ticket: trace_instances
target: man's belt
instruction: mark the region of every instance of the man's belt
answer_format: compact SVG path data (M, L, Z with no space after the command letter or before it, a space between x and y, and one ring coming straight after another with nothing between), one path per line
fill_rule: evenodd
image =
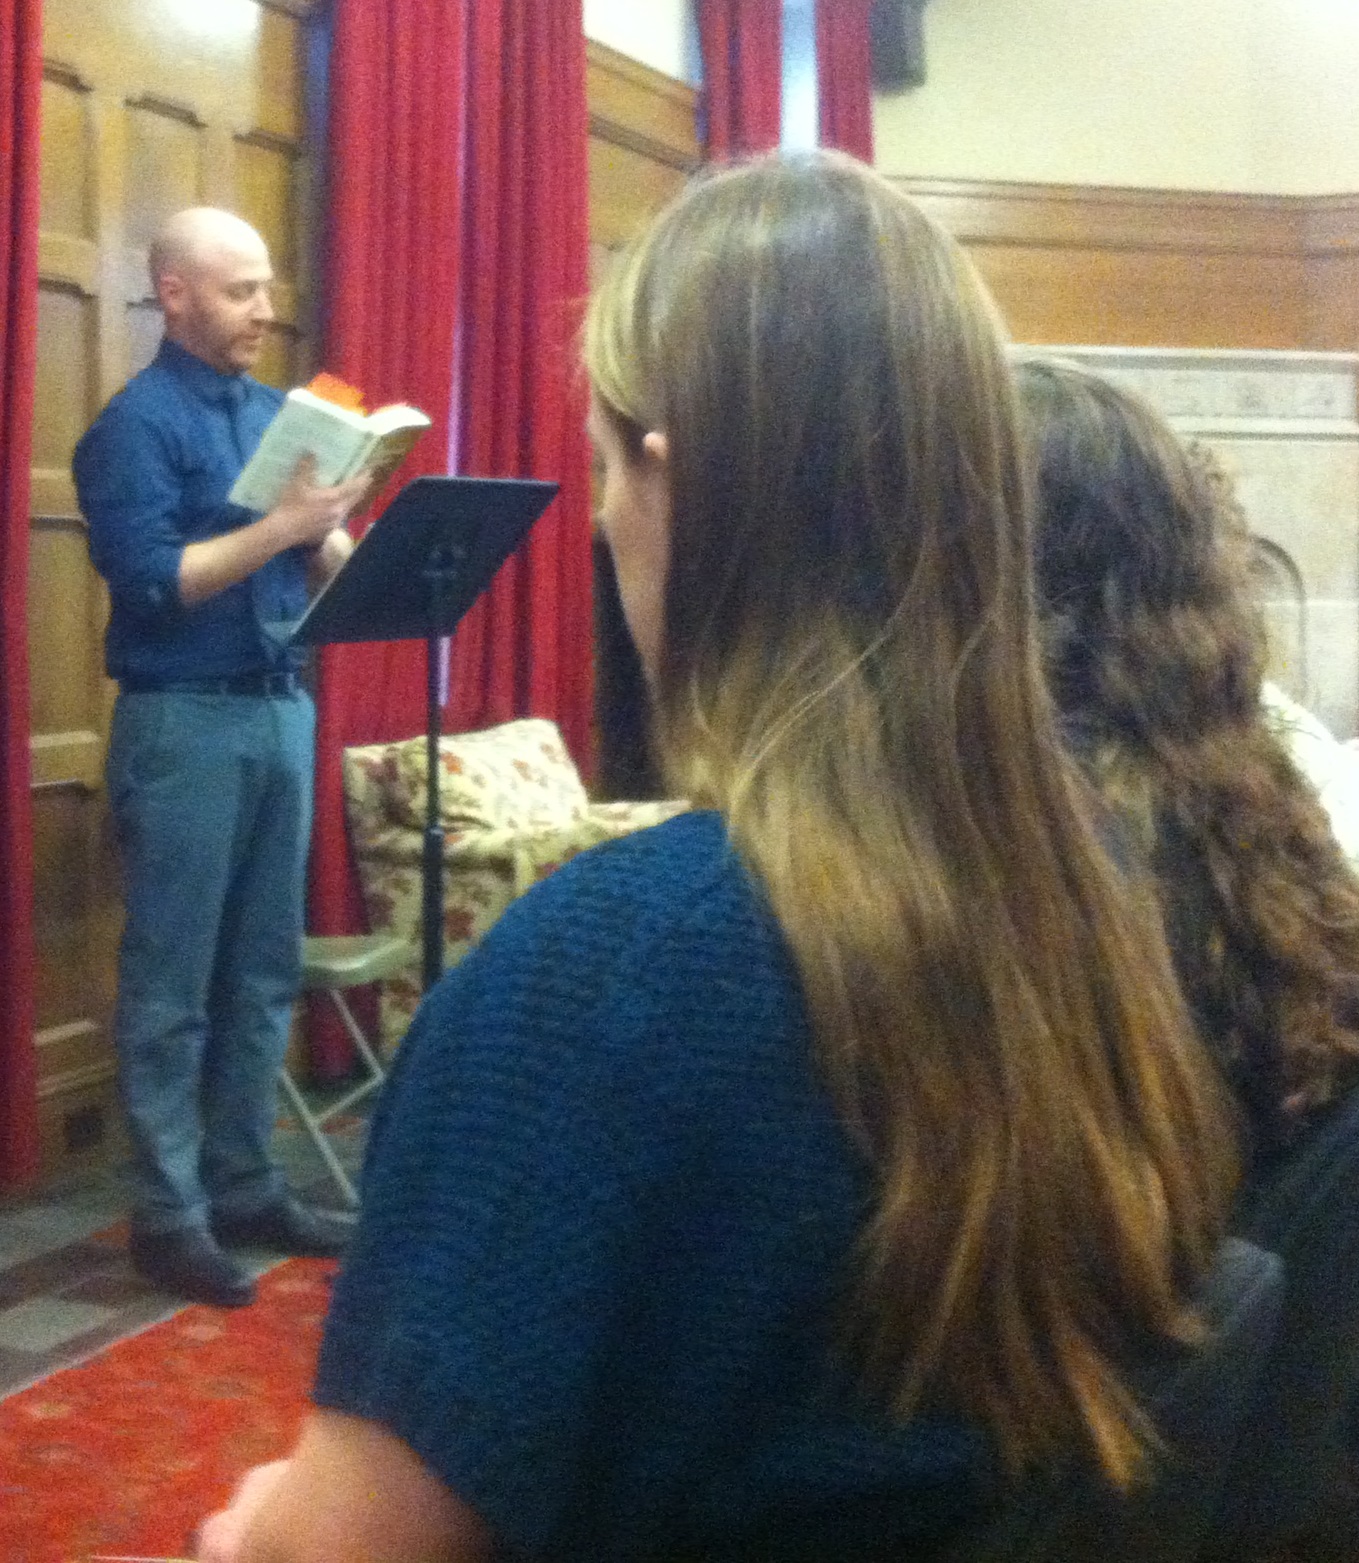
M166 693L225 696L284 697L296 694L304 688L300 677L295 671L258 671L211 678L159 678L128 674L119 678L120 690L125 693Z

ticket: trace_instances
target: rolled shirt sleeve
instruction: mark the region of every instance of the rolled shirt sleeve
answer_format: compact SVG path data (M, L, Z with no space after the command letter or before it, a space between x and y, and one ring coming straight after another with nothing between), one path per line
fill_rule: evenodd
M178 587L181 559L188 540L180 532L184 485L171 451L172 431L114 403L81 440L75 454L73 469L81 508L89 527L89 544L92 561L122 608L139 618L157 618L182 611Z

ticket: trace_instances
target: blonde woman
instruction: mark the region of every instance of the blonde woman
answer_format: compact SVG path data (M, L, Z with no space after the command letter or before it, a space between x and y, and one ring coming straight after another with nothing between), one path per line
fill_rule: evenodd
M903 1556L956 1533L994 1498L997 1477L1077 1454L1123 1485L1141 1472L1151 1433L1119 1367L1129 1343L1194 1341L1200 1328L1188 1297L1214 1249L1233 1184L1233 1149L1210 1071L1188 1031L1158 932L1128 900L1088 820L1048 706L1033 627L1025 501L1009 378L991 304L957 247L889 184L844 157L825 155L729 170L693 186L631 251L592 303L585 340L607 534L631 631L648 674L668 785L694 800L695 812L583 856L522 899L426 1004L405 1046L375 1128L359 1237L335 1293L311 1416L296 1454L208 1530L208 1556L267 1563L490 1559L866 1559Z

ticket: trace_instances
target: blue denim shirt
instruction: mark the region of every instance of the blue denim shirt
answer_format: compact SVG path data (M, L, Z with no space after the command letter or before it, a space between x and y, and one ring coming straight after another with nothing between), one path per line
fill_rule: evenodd
M255 512L227 503L227 494L281 404L283 394L245 375L225 375L168 339L152 362L114 397L76 446L73 469L81 509L88 522L91 560L110 588L112 610L106 638L106 666L111 676L170 680L220 677L293 667L301 654L281 647L279 631L302 615L307 605L306 549L290 549L274 557L250 577L189 608L181 604L177 583L185 545L227 533L255 519Z

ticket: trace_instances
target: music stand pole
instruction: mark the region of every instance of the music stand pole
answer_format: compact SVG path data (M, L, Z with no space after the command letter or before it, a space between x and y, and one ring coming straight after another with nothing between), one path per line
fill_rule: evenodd
M442 726L443 692L440 687L440 626L447 622L447 610L466 551L455 543L441 542L432 549L422 573L427 586L429 606L428 632L426 638L427 670L427 716L426 739L427 805L422 864L422 988L425 992L439 980L443 969L444 863L445 833L441 823L439 746Z
M443 969L444 831L441 825L439 748L442 724L439 641L453 631L558 492L558 484L544 480L422 476L407 484L373 522L346 561L289 632L287 643L303 646L422 639L427 647L427 811L422 854L422 978L426 990L438 980Z

